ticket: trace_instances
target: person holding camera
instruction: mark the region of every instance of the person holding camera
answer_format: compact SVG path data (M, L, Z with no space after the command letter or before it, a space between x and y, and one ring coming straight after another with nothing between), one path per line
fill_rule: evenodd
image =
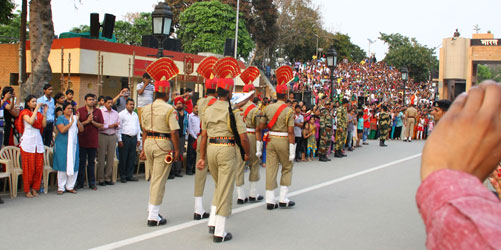
M501 84L488 80L458 96L428 138L422 153L421 164L421 178L422 182L416 194L417 205L425 225L427 236L426 249L498 249L501 244L501 212L501 201L481 183L497 168L501 158L501 119L500 115L501 105Z
M45 84L43 88L44 94L44 95L37 99L37 103L45 104L48 108L47 113L47 125L43 130L42 139L43 137L43 144L50 147L52 143L54 126L55 116L55 102L54 98L52 98L53 87L49 84ZM40 109L39 111L40 113L44 110Z
M115 106L115 110L119 113L124 110L126 109L127 99L128 99L130 95L130 91L129 87L125 86L124 86L118 95L114 98L113 99L113 103Z

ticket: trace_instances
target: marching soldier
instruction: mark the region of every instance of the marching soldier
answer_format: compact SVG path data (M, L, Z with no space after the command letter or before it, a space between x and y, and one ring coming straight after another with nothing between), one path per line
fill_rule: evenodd
M209 233L214 233L213 240L215 243L231 240L232 236L231 233L226 233L225 228L226 218L231 214L233 190L237 166L236 157L240 157L237 153L235 145L238 145L241 152L244 151L244 161L249 160L249 144L243 120L235 118L229 100L234 83L232 78L236 75L223 76L216 73L217 76L223 78L218 79L217 87L218 100L208 105L202 119L202 127L200 151L201 156L197 163L197 168L202 169L208 165L211 174L215 182L215 188L209 220ZM233 63L234 58L223 58L217 62L214 68L220 63L231 63L238 67L237 62ZM205 160L207 156L207 163Z
M147 226L154 226L165 225L167 221L159 213L165 190L165 184L173 162L179 160L178 137L177 131L179 127L173 107L166 102L169 100L169 81L155 81L155 101L151 104L145 106L142 111L143 145L143 150L141 153L141 158L146 158L145 166L148 169L146 178L150 180L150 194L148 210L149 212Z
M325 162L330 161L332 160L328 158L327 153L328 149L330 148L332 132L332 123L331 108L331 104L328 100L320 110L320 132L319 155L319 161Z
M382 107L382 111L379 115L379 119L380 141L380 146L384 147L388 146L384 144L386 139L387 138L390 127L390 123L391 121L390 116L387 112L388 110L386 106L384 104Z
M251 79L244 77L246 72L251 71L254 67L250 67L239 76L245 81L249 83L243 86L243 92L248 94L243 96L243 102L236 104L240 106L238 110L241 117L242 117L245 124L250 146L250 158L248 164L250 172L249 177L250 188L249 193L249 197L246 196L244 186L244 172L246 163L244 161L240 161L238 167L236 180L237 196L237 204L243 204L247 202L258 202L264 199L263 197L257 193L257 183L260 179L259 171L260 161L256 153L256 134L261 134L259 130L259 119L261 115L261 112L256 104L250 101L254 99L255 86L251 82L259 75L259 71L256 67L256 73ZM262 149L262 141L260 141L260 146Z
M281 207L283 208L295 206L295 202L288 199L287 195L292 178L293 161L295 158L295 153L294 120L294 114L292 109L285 103L287 96L287 84L292 78L292 69L288 66L281 66L276 72L279 83L276 89L278 102L269 105L265 108L260 124L260 130L262 131L267 127L269 130L267 138L266 161L267 161L266 170L266 191L265 195L268 210L272 210ZM277 173L279 169L279 162L282 167L281 174L279 203L275 203L275 193L274 191L277 187ZM258 155L261 155L262 148L257 148ZM261 140L260 132L256 140Z
M203 207L203 196L205 185L208 172L208 168L204 168L202 169L196 168L195 172L194 195L195 202L194 215L194 220L204 219L209 217L209 213L206 213ZM205 81L205 85L207 96L199 99L197 102L199 109L199 114L201 125L203 121L204 114L208 104L216 101L216 93L217 79L213 78L214 79L208 79ZM200 150L201 136L198 136L197 140L196 153L196 161L198 162L201 155ZM207 161L206 157L204 161Z
M197 102L198 109L200 121L200 127L202 127L203 117L208 104L216 101L216 96L217 80L214 76L214 72L213 67L218 60L216 57L211 56L207 57L200 62L196 72L205 78L206 97L200 98ZM194 190L194 198L195 202L194 211L194 220L204 219L209 217L209 213L206 213L203 207L203 201L202 197L204 192L205 185L208 172L206 168L200 169L195 167ZM197 138L196 151L196 161L200 160L201 152L200 154L201 135L202 131L201 131Z
M348 100L343 98L342 103L336 110L337 120L337 125L336 136L335 141L336 139L335 150L335 157L339 158L347 156L342 152L346 139L347 135L347 112Z

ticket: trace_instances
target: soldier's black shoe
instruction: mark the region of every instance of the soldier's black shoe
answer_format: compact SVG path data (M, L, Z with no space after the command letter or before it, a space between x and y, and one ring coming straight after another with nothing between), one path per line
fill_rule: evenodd
M209 218L210 214L209 216L209 213L205 213L202 215L195 213L194 214L194 220L199 220Z
M215 230L215 226L209 226L208 229L209 234L214 234Z
M380 145L378 145L382 147L386 147L388 146L384 144L385 140L380 140Z
M335 153L334 157L339 158L343 158L342 154L338 151L340 150L336 150Z
M329 161L326 156L322 154L322 155L319 156L319 161L324 162L328 162Z
M329 158L328 155L325 155L325 159L328 161L329 161L333 160Z
M291 207L295 206L295 202L293 201L287 201L289 202L285 203L280 202L279 204L280 208L284 208Z
M155 226L159 226L164 225L168 222L167 221L166 219L161 217L162 216L158 216L160 217L160 220L159 221L153 220L149 220L147 221L147 225L151 227Z
M244 204L248 202L250 200L246 197L245 199L237 199L237 204Z
M232 239L232 235L231 233L227 233L224 237L214 236L213 238L213 242L218 243L225 242L223 241L228 241Z
M253 203L262 201L264 198L263 196L259 195L257 197L253 197L249 196L249 202Z
M271 203L267 203L267 210L272 210L277 208L280 206L276 203L272 204Z

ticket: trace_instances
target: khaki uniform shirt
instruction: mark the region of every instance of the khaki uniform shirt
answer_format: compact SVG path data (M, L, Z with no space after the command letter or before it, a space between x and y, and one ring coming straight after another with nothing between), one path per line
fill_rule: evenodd
M257 118L260 114L261 113L258 107L253 103L249 101L244 106L240 108L240 112L242 113L242 117L244 118L244 122L247 128L257 128L258 124L259 121L257 119L259 118ZM245 112L250 105L254 105L255 107L251 109L248 113L246 117L243 116L245 116Z
M210 106L208 106L203 114L202 123L202 130L206 130L208 137L234 137L230 125L230 120L228 110L228 101L219 101L219 100ZM235 115L236 121L236 125L238 132L238 134L242 134L246 133L246 129L242 119L240 115Z
M199 114L199 117L202 125L202 120L208 104L210 100L211 100L217 97L212 96L209 96L202 98L197 101L198 110Z
M294 127L294 113L291 107L286 107L280 114L277 120L271 129L271 131L280 132L288 132L288 127ZM279 100L277 103L271 104L267 106L264 110L263 115L261 118L261 123L266 123L266 124L272 120L275 114L279 107L283 104L285 104L284 102Z
M413 107L409 107L405 112L406 117L409 118L416 118L417 114L417 110Z
M170 133L171 131L180 129L175 112L173 106L167 103L160 99L156 99L152 104L147 105L143 108L141 117L142 127L144 130L159 133Z

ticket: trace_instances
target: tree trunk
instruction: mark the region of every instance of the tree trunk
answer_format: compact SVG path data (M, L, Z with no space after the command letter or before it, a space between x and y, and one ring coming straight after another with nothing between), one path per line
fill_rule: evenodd
M25 92L23 98L28 95L32 94L38 97L43 94L43 86L51 81L52 73L50 65L48 60L54 35L54 28L52 19L51 4L51 0L31 0L29 8L30 15L29 30L32 71L26 83Z
M22 4L20 32L20 36L21 58L21 72L19 72L19 78L22 84L24 84L26 80L26 41L27 9L27 0L22 0ZM21 85L20 87L20 91L19 96L23 97L23 89Z

